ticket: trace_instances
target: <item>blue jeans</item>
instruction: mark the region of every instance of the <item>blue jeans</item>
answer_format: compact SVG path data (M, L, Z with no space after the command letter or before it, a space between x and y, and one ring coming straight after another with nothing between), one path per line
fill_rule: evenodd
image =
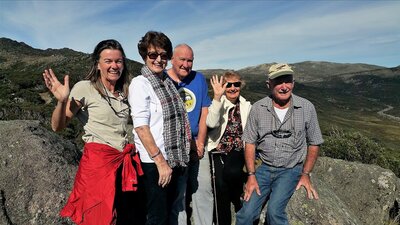
M258 219L259 215L261 212L263 204L268 197L266 216L266 222L270 225L289 225L286 211L286 207L290 199L294 192L301 175L303 165L299 164L293 168L278 168L269 166L264 163L256 169L256 177L261 193L260 197L254 190L248 202L244 202L243 206L236 216L236 225L252 225L254 220Z

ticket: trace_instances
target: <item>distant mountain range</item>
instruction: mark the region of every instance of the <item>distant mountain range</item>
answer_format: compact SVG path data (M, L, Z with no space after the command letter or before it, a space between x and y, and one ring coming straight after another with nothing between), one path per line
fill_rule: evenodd
M307 61L292 64L294 69L296 82L294 93L307 98L314 103L317 109L321 126L324 132L333 127L359 131L400 153L400 123L395 119L400 117L400 66L389 68L359 63L355 64L349 64L325 62ZM72 85L84 77L89 68L90 62L90 55L67 48L42 50L33 48L24 43L6 38L0 38L0 120L23 119L38 119L46 123L55 103L43 85L42 74L44 68L52 67L60 78L65 74L70 74ZM241 94L251 101L255 102L268 94L265 83L267 70L273 62L259 65L247 67L236 71L242 75L247 84ZM139 74L142 63L128 60L128 67L133 75ZM226 70L201 70L208 78L214 74L221 74ZM389 107L391 108L378 116L378 112ZM212 90L209 94L212 98Z

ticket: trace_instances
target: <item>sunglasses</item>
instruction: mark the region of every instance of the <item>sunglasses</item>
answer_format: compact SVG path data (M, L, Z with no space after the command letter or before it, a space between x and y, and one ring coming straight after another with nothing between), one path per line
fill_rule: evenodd
M112 106L110 97L106 91L106 97L105 99L113 111L116 116L120 118L125 118L127 114L128 113L129 115L129 107L127 107L118 111ZM129 106L129 103L126 97L124 97L123 93L121 93L119 92L120 97L124 98L123 99L122 102L127 105ZM127 111L128 109L128 112Z
M274 130L270 133L276 138L289 138L292 134L292 132L288 130Z
M168 60L168 56L167 53L163 52L162 53L152 52L148 52L147 54L148 58L154 60L158 58L159 55L161 58L161 60Z
M240 87L241 86L241 82L236 82L230 83L232 82L227 82L227 84L226 88L228 88L232 87L232 85L235 87Z

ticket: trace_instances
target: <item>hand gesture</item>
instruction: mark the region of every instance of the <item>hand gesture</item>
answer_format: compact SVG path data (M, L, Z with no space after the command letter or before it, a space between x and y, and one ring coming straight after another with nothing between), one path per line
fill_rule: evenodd
M169 184L172 178L172 173L173 171L169 166L166 160L163 159L159 161L156 161L156 164L159 175L158 185L159 185L164 188L165 187Z
M307 175L302 175L296 187L296 191L300 189L303 185L307 192L307 195L308 199L319 199L318 193L317 192L313 187L311 183L310 177Z
M196 138L196 146L198 158L201 159L204 157L204 149L205 151L204 147L204 144L200 143Z
M210 80L211 85L213 89L214 95L214 99L218 101L219 101L224 93L225 93L226 89L227 83L224 84L224 79L222 75L219 79L217 75L214 75Z
M69 84L69 77L67 74L64 78L64 85L59 82L52 69L46 69L43 74L44 81L46 86L52 93L59 102L64 102L68 100L69 95L70 91Z
M259 195L260 197L261 193L258 184L258 183L255 176L254 175L250 176L249 176L245 186L244 193L243 201L249 201L251 196L254 190L255 192L256 190L257 195Z

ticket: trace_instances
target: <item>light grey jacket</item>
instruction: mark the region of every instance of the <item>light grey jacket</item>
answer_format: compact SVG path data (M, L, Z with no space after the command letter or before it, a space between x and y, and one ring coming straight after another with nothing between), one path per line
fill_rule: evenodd
M215 148L216 148L221 138L225 131L228 121L228 114L229 110L235 106L235 105L228 100L224 94L219 101L213 100L211 105L209 106L208 111L206 122L208 129L208 134L206 150L210 151ZM251 103L241 96L239 96L240 106L240 110L242 126L243 130L244 130L251 107Z

